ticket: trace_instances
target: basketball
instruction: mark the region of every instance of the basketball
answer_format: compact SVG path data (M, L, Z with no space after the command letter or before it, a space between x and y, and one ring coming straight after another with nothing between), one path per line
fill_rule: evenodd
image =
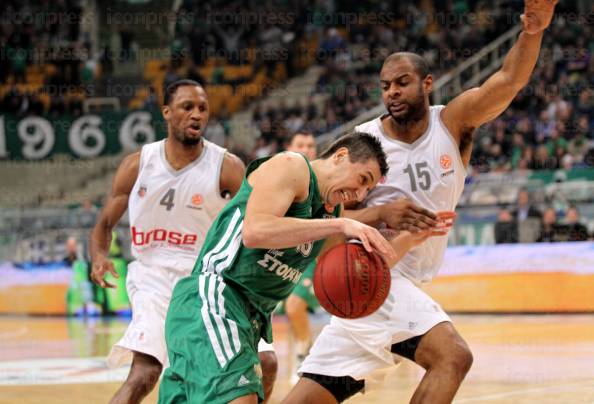
M314 288L315 294L323 308L333 315L343 318L353 319L366 316L374 312L383 304L389 293L391 281L390 270L378 254L367 252L361 243L347 243L335 246L326 252L319 260L314 273Z

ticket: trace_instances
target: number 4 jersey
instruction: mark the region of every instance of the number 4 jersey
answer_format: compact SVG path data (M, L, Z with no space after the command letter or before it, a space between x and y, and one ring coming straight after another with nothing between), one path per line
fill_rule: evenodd
M389 171L385 180L370 192L364 202L365 206L375 206L388 203L398 198L406 197L422 207L434 211L454 210L462 193L466 175L466 171L461 158L458 145L441 120L440 113L444 106L432 106L429 111L430 119L426 132L411 145L389 137L383 130L382 121L385 115L357 126L356 131L372 134L379 139L388 157ZM430 281L436 274L441 265L447 244L447 236L430 238L424 243L407 254L397 265L397 269L405 276L418 283Z
M180 275L189 275L212 222L227 201L221 195L219 187L220 175L225 149L203 139L204 148L200 156L181 170L174 170L165 158L165 140L145 145L141 151L138 177L131 191L128 207L130 224L131 250L135 259L146 266L172 269Z

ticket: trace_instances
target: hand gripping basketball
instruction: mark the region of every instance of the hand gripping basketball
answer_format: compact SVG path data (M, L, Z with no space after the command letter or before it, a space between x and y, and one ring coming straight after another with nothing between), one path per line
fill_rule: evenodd
M524 31L529 34L535 34L544 30L549 26L552 19L555 7L559 0L525 0L524 12L521 17L521 20L523 24Z

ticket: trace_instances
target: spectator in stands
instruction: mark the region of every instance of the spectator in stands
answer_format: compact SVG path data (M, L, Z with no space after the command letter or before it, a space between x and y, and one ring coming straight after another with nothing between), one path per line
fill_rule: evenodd
M589 235L586 226L580 223L579 213L578 209L574 206L570 206L567 211L565 216L565 220L566 224L564 227L563 232L565 233L566 241L585 241L589 239Z
M66 248L66 255L63 260L64 263L69 266L72 266L74 263L78 258L78 250L77 241L75 237L71 236L67 239L65 246Z
M159 103L158 96L153 86L149 86L149 94L147 98L145 100L142 105L143 109L156 110L159 108Z
M549 206L545 211L542 217L542 225L540 235L536 242L553 242L564 241L564 230L562 225L557 222L557 215L555 209Z
M536 218L540 220L542 217L542 213L535 207L530 203L530 195L528 191L522 188L518 193L517 202L517 207L513 214L513 216L518 223L521 223L526 220L530 218Z
M518 236L518 224L516 220L512 215L508 209L502 209L499 213L497 223L496 221L494 232L495 230L495 240L496 244L509 243L517 243L519 239Z
M316 143L313 134L305 132L297 132L290 136L284 149L291 150L297 150L304 154L308 159L312 160L316 158Z
M347 50L347 45L345 41L340 34L336 28L329 28L326 33L325 37L320 44L318 52L318 57L319 61L323 62L330 59L335 59L338 54Z

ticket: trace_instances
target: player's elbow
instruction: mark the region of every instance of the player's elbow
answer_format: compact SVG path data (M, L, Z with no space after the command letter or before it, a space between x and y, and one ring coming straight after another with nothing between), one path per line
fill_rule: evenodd
M519 75L505 74L504 79L500 81L499 91L502 91L509 94L514 94L514 95L518 93L529 83L530 77L523 77Z
M263 238L259 231L252 225L245 223L242 232L242 242L245 247L250 248L260 248L261 242Z

